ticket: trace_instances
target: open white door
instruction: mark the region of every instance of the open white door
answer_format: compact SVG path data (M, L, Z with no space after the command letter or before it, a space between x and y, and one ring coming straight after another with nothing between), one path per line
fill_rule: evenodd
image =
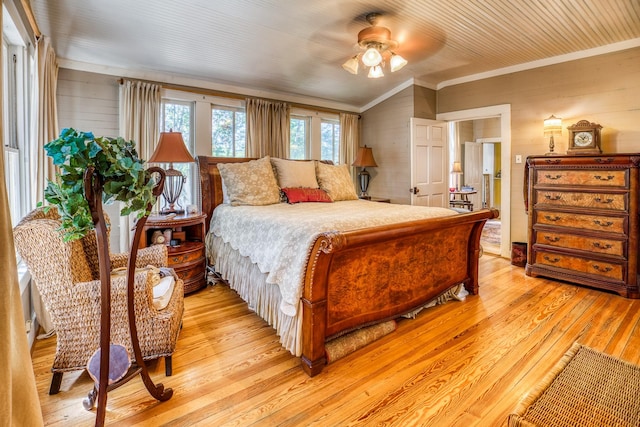
M447 122L415 118L410 118L411 155L411 204L415 205L445 207L449 207L448 176L449 178L448 164Z

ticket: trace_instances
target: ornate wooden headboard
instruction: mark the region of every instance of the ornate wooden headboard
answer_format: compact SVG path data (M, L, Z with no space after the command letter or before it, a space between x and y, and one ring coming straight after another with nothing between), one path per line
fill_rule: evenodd
M203 213L207 214L206 223L206 231L208 231L211 218L214 208L223 202L222 182L219 171L217 167L217 163L237 163L246 162L256 159L252 158L236 158L220 157L198 156L196 158L200 180L200 185L202 208Z

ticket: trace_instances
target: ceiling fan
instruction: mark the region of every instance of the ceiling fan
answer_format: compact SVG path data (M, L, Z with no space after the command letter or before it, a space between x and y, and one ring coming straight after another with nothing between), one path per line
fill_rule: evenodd
M393 51L398 48L399 43L391 38L391 32L388 28L378 25L378 21L381 15L378 13L368 13L365 18L371 26L361 30L358 34L358 46L362 51L349 59L341 66L347 71L353 74L358 74L359 60L369 68L368 78L379 78L384 76L383 67L388 60L391 73L397 71L407 65L407 60Z

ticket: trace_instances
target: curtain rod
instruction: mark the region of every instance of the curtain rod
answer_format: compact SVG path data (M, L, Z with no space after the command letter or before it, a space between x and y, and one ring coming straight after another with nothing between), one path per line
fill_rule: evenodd
M167 89L178 90L201 95L218 96L233 99L244 100L249 97L254 97L252 96L244 95L216 90L182 85L163 83L164 82L151 81L145 80L151 83L158 84ZM342 110L316 106L308 104L286 102L291 106L297 108L304 108L322 112L334 113L336 114L343 113L358 114L352 111ZM256 98L266 99L279 102L285 102L281 100L271 98L255 97ZM123 84L124 78L119 78L119 84Z

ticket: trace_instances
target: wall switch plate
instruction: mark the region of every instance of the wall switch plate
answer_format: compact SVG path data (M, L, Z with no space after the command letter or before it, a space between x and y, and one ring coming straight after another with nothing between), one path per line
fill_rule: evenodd
M515 163L518 164L522 163L522 155L515 155Z

